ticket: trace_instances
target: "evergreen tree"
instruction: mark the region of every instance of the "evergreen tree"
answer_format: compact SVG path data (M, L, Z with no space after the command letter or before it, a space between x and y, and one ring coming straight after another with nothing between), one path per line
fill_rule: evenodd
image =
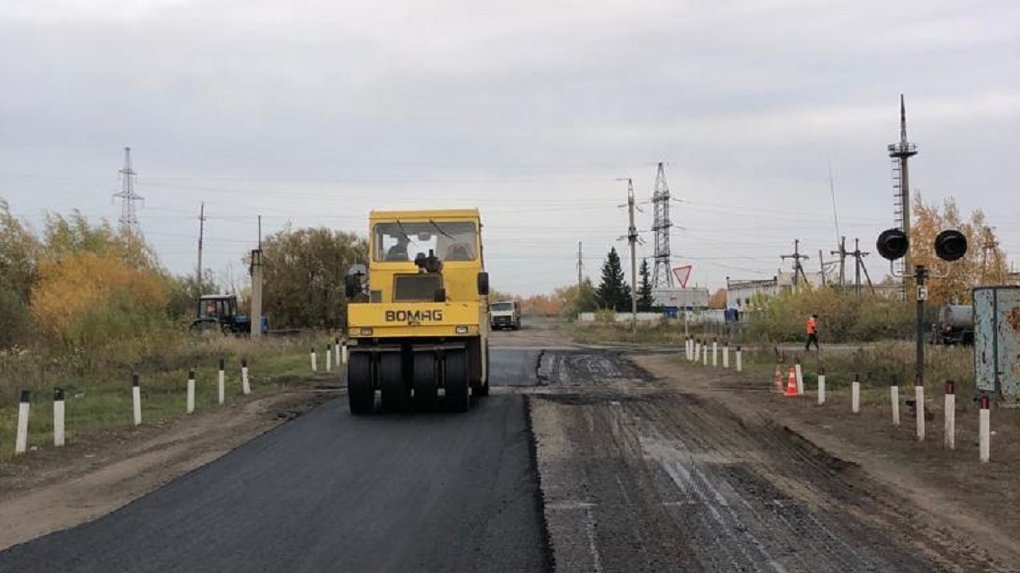
M619 311L626 311L631 309L631 298L630 289L626 283L620 259L614 247L610 250L602 267L601 281L596 293L599 307Z
M643 312L647 312L652 310L654 305L649 267L647 259L643 259L639 269L640 283L638 290L638 298L637 303L638 311Z

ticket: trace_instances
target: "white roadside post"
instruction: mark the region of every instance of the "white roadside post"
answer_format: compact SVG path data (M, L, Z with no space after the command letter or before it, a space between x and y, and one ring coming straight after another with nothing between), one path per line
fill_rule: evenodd
M800 362L799 355L795 355L795 374L797 390L798 395L804 395L804 391L803 374L802 366Z
M346 339L341 340L341 364L347 364L349 359L349 352L348 343Z
M955 383L947 380L945 388L944 421L945 419L944 436L944 445L947 449L951 450L955 449Z
M700 362L700 340L694 340L694 358L693 360L695 363Z
M142 421L141 397L139 382L139 374L132 374L132 391L133 413L133 421L135 426L141 425Z
M246 359L242 359L241 363L242 385L242 391L244 395L248 395L251 393L251 389L249 379L249 371Z
M325 372L331 372L332 368L332 360L333 352L331 347L328 342L325 347Z
M702 345L702 362L703 366L708 366L709 357L708 354L708 346L707 341Z
M824 367L819 369L818 378L818 395L817 397L819 405L824 405L826 398L826 376Z
M729 361L730 349L727 341L723 346L723 369L729 369Z
M218 403L222 405L225 401L225 360L220 357L218 365L218 376L217 385Z
M195 408L195 374L193 369L191 369L188 374L187 387L186 411L190 414L194 412Z
M736 351L736 368L737 372L742 372L742 351L741 346L737 346Z
M58 387L54 389L53 420L53 438L55 447L62 447L65 443L65 413L64 390Z
M316 373L317 370L317 358L316 351L313 346L310 350L310 356L311 370Z
M714 338L712 344L712 367L718 367L718 343L717 338Z
M979 458L981 463L987 463L990 459L990 400L988 396L981 396L979 403Z
M890 388L890 394L892 418L892 424L897 427L900 426L899 394L899 387L897 384L893 384Z
M924 391L923 378L917 377L915 381L916 426L917 440L922 442L925 438L925 425L924 402Z
M30 391L26 390L22 390L20 394L15 449L15 454L24 454L27 450L28 428L30 410Z
M856 414L859 413L860 405L860 384L858 375L855 372L854 378L851 385L852 395L852 406L851 404L852 413Z

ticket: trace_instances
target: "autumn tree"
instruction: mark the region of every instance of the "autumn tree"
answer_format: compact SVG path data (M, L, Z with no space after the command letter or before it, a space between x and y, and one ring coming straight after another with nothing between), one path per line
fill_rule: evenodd
M564 300L559 289L550 295L534 295L521 299L521 308L522 314L534 316L539 316L550 317L559 315L564 305Z
M967 220L962 217L954 199L946 199L941 206L935 203L925 203L919 193L915 198L913 208L913 222L911 230L911 264L920 264L947 273L945 277L932 276L928 281L929 301L935 304L945 304L955 300L965 303L970 301L972 288L984 284L1003 284L1008 274L1005 254L999 246L994 230L987 225L984 213L976 209ZM948 263L935 256L934 241L938 233L947 229L957 229L967 237L968 250L965 256L957 261Z
M727 304L727 290L724 288L718 288L710 297L708 303L708 308L713 309L725 309Z
M130 268L157 273L162 273L158 260L154 252L141 235L126 227L114 228L106 219L92 225L79 211L75 210L65 217L59 214L46 214L42 239L44 255L46 259L59 259L65 256L83 253L91 253L99 256L117 258Z
M555 295L563 302L560 311L560 316L571 319L576 319L579 313L586 312L593 312L599 308L596 289L589 278L585 277L580 285L572 285L555 289Z
M166 283L158 273L135 268L122 259L110 254L98 254L86 251L66 254L59 258L48 258L40 261L38 270L39 278L32 291L31 310L41 329L52 339L73 347L92 348L148 330L151 323L163 318L168 297Z
M597 290L597 301L600 308L618 311L626 311L631 309L631 293L630 288L626 283L620 259L614 247L609 252L602 267L600 283Z
M638 289L637 309L641 312L647 312L652 310L654 304L652 284L651 283L650 271L647 259L643 259L639 269L640 283Z
M367 261L367 242L354 234L322 228L310 228L294 230L288 228L268 237L263 244L264 292L263 311L274 327L298 327L341 328L346 322L346 302L344 278L350 265Z

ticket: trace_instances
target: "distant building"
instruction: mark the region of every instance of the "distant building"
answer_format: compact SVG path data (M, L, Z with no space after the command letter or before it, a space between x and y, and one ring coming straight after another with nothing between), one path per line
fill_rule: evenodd
M794 289L794 273L780 270L770 279L732 279L727 276L727 309L748 310L756 299L771 298L782 292ZM799 278L799 284L803 285L805 276L811 288L818 288L824 285L825 281L822 273L809 273Z
M734 280L727 277L727 309L736 309L740 311L745 311L751 308L754 301L762 297L769 298L776 296L780 291L778 276L771 279Z

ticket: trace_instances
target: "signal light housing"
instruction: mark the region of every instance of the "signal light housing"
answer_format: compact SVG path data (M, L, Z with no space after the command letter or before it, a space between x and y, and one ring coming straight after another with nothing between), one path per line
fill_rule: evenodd
M935 239L934 247L938 257L948 262L955 261L961 258L966 254L968 246L966 238L959 230L943 230Z
M899 259L906 255L909 249L909 240L904 232L898 228L893 228L882 232L879 236L876 245L878 251L881 256L886 259L892 261Z

